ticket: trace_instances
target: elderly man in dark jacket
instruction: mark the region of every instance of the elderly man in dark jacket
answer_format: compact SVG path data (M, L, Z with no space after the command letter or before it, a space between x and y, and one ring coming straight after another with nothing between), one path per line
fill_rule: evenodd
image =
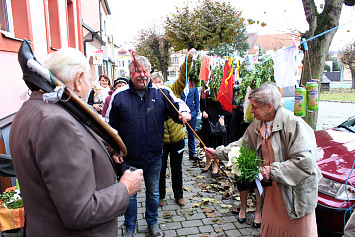
M149 77L151 66L148 60L144 57L137 57L137 61L133 60L129 65L131 79L128 85L120 88L113 94L110 106L106 116L110 125L117 130L121 137L127 148L127 156L123 158L119 157L119 162L123 162L122 167L123 171L132 167L143 169L146 189L146 209L145 218L148 225L148 230L152 236L164 236L157 224L159 196L159 181L161 166L161 159L163 150L164 130L164 121L169 115L175 122L179 122L184 124L191 119L190 110L183 101L177 99L172 91L166 87L162 87L160 92L157 86L152 84ZM125 231L124 236L133 236L136 227L137 213L137 204L136 195L130 196L130 203L125 215ZM173 108L172 104L179 109L180 114ZM173 103L171 104L167 99L167 98Z

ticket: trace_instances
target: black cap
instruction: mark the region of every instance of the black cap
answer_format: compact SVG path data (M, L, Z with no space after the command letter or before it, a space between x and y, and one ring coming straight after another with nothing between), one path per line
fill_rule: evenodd
M128 84L128 79L121 77L119 78L118 78L115 80L114 81L113 87L114 87L119 83L123 83Z

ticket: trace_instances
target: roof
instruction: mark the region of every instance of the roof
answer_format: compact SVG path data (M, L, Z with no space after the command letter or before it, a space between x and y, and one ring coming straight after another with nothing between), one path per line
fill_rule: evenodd
M330 72L324 72L324 75L331 81L340 81L341 77L341 72L339 71L334 71Z
M247 42L249 43L250 47L249 53L251 54L255 54L258 49L254 49L255 46L260 46L261 50L262 53L267 52L265 51L271 50L275 51L284 47L288 47L293 45L292 36L293 38L294 36L296 44L300 42L300 36L299 34L291 33L279 34L259 35L256 33L249 33L245 35L248 37Z

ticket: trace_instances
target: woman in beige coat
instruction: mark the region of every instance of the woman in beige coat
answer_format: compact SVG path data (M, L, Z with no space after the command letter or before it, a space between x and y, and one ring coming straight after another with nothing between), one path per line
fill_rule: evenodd
M317 230L315 214L315 210L317 203L318 181L321 176L316 162L317 150L314 132L302 119L295 116L289 111L283 108L280 94L274 83L264 83L261 87L252 91L249 97L252 108L250 109L255 118L240 140L232 143L225 147L221 146L215 150L211 148L205 148L207 156L222 159L228 159L227 154L233 146L240 146L244 143L248 144L254 149L256 149L263 160L263 165L261 172L263 176L263 180L268 180L272 181L272 185L264 188L263 195L264 199L261 229L261 236L302 236L306 237L317 236Z

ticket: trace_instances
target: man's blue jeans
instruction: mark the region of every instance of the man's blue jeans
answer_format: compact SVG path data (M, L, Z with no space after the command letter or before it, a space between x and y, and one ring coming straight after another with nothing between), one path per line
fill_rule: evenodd
M143 175L145 183L146 191L146 208L145 219L148 225L156 225L157 223L159 203L159 182L161 166L161 157L157 161L152 163L148 165L144 165L143 167L135 167L143 169ZM130 196L129 205L125 213L125 218L124 225L126 226L126 230L130 231L134 231L136 227L137 215L137 194ZM125 161L122 165L122 172L130 168L130 164Z
M195 136L194 134L189 127L190 126L186 126L188 134L188 143L189 153L189 157L191 157L195 155ZM189 122L188 122L194 131L195 131L196 127L197 119L196 115L194 118L193 116Z

